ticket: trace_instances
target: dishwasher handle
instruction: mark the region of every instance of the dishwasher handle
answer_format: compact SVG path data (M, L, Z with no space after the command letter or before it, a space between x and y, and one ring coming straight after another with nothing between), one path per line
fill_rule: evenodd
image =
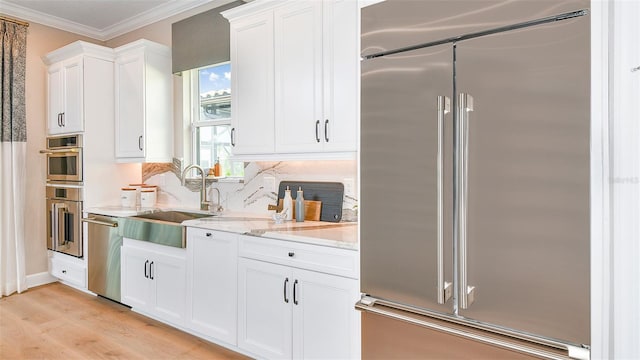
M118 223L113 223L96 220L96 218L88 217L90 218L85 218L81 219L82 222L100 225L112 227L118 227Z

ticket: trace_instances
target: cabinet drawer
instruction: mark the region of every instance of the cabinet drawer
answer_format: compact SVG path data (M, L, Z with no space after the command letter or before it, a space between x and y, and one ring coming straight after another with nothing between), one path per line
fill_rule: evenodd
M68 261L58 258L51 258L50 272L52 276L56 277L63 281L78 287L82 288L86 288L86 268Z
M210 236L217 237L222 237L237 236L237 234L228 232L200 228L192 227L186 227L187 235L187 247L189 246L188 241L188 237L210 237ZM213 234L208 236L206 234Z
M241 257L256 259L284 265L357 279L359 270L359 259L357 251L336 248L263 238L247 236L242 236L240 242L239 253Z

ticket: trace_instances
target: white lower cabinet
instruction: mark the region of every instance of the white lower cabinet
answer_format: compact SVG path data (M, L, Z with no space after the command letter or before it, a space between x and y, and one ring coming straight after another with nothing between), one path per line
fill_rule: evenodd
M254 357L269 359L360 359L360 314L354 307L360 295L357 273L359 255L357 251L249 236L226 232L187 227L186 250L124 238L122 250L122 302L130 306L136 311L179 327L193 334Z
M220 340L232 345L237 345L237 258L238 238L237 234L194 228L187 228L187 300L186 327L210 338Z
M292 286L296 289L293 305L293 359L352 359L359 358L360 348L360 314L354 307L359 295L359 285L357 280L303 270L294 269Z
M265 358L292 358L292 290L291 286L293 279L290 268L283 266L250 259L240 258L238 267L239 273L239 308L238 318L239 324L238 347Z
M316 358L331 359L351 359L360 357L360 316L353 306L359 297L359 285L356 279L302 269L284 265L305 251L296 243L297 251L288 251L281 241L265 239L265 243L274 242L274 247L283 249L282 263L278 264L241 257L238 264L239 277L238 300L238 347L249 352L265 358L283 358L306 359ZM308 249L312 251L315 246L310 245Z
M186 303L185 299L186 287L186 250L129 239L125 238L122 249L122 302L135 310L149 315L159 320L180 326L184 325Z
M51 252L49 260L49 271L51 275L68 284L81 289L86 289L86 266L82 259L75 258L70 256Z

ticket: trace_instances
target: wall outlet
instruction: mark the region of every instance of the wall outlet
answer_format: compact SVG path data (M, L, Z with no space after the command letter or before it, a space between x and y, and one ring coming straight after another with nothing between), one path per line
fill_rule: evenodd
M265 176L263 179L263 186L266 192L276 192L275 181L275 177L269 176Z
M344 195L346 196L355 197L355 183L353 178L345 178L344 180L343 178L344 191Z

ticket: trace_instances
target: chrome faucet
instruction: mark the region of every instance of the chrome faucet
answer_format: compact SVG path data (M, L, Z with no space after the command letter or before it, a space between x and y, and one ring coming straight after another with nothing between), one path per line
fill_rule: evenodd
M200 194L200 209L208 211L210 205L206 197L206 188L205 179L206 175L203 169L199 166L195 164L191 164L183 170L181 178L182 178L181 182L183 186L186 184L186 173L193 168L199 170L201 175L202 180Z
M223 207L221 206L220 199L220 192L218 188L212 187L211 188L211 189L216 191L217 193L217 204L213 209L212 211L218 213L224 212L222 211L224 210Z

